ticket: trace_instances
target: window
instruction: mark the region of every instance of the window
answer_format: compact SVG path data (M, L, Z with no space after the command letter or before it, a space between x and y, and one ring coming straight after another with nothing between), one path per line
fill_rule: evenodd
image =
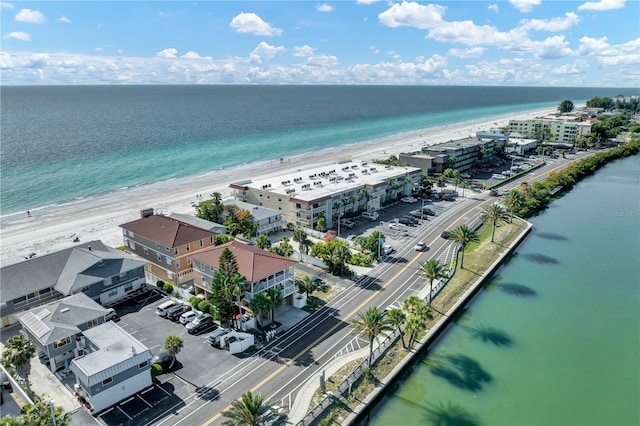
M198 241L200 242L199 243L200 247L204 247L204 243L202 239Z
M156 248L159 249L160 249L160 243L156 243Z
M188 243L187 242L186 249L187 252L190 251L190 244Z
M60 340L53 343L53 347L56 348L64 346L70 343L70 337L66 337L61 339Z
M157 261L160 262L162 261L162 255L159 253L157 253Z
M166 261L167 265L171 265L172 264L172 260L171 258L167 256L166 259Z
M148 249L145 247L143 250L145 255L148 255L149 253Z
M165 247L165 251L168 252L170 252L171 248L169 247Z
M133 286L132 284L128 284L128 285L124 287L124 291L127 292L129 292L133 290Z
M108 295L110 297L112 297L118 294L118 290L116 287L115 289L109 292Z
M211 236L210 239L210 244L214 244L214 236Z
M87 328L95 327L97 324L98 326L98 324L97 320L91 320L87 322Z
M139 364L139 368L141 369L147 366L148 365L148 361L145 361Z
M136 247L135 242L131 241L129 241L129 244L132 250L136 250Z
M105 385L110 383L114 380L112 379L114 378L110 377L105 379L102 382L103 385Z
M191 258L189 257L187 257L187 265L191 265Z
M176 268L180 268L180 262L178 261L176 261Z

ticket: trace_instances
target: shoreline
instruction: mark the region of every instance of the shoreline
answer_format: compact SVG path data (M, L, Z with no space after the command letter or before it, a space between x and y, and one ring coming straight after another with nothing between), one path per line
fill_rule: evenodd
M220 192L225 200L231 193L228 184L251 177L259 178L271 177L314 166L332 164L345 159L368 161L385 158L407 151L418 150L425 146L468 137L478 130L505 126L510 119L524 119L555 112L556 108L544 108L481 118L400 133L368 141L355 142L335 147L293 155L282 163L272 159L204 172L200 175L175 178L147 185L134 187L59 204L38 207L30 211L31 216L27 216L26 212L13 213L0 217L0 263L2 267L23 261L28 254L44 255L76 245L72 240L76 235L82 242L100 240L106 245L114 247L122 245L121 230L118 225L138 218L140 209L152 207L164 213L171 212L193 214L196 194L204 194L208 197L212 192Z

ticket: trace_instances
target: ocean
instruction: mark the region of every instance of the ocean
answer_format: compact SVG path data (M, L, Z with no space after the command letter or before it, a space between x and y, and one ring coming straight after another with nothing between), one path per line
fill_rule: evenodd
M573 190L554 203L542 214L531 219L533 231L510 258L424 356L420 357L401 380L372 411L368 425L498 425L565 426L640 425L640 419L640 244L640 154L611 163L577 184Z
M149 86L5 86L1 88L0 214L4 217L48 206L181 177L200 175L244 164L288 157L306 152L360 142L376 140L407 132L492 116L555 106L564 99L582 102L594 96L614 96L625 93L625 89L598 88L467 87L415 86Z

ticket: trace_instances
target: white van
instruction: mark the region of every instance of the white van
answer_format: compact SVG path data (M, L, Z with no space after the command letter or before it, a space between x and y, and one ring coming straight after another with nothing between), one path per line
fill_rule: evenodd
M177 305L177 302L173 300L169 300L169 301L164 302L157 307L156 310L156 314L162 317L166 317L167 311L171 308Z
M374 211L370 212L366 212L362 213L362 218L372 221L374 221L378 220L379 216L379 213Z

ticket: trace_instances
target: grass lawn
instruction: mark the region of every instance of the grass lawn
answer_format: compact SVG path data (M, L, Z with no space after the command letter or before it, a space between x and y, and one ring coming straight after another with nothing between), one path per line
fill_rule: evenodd
M434 300L432 304L434 310L445 312L451 308L457 301L498 258L507 248L526 228L527 223L514 217L512 224L502 224L496 228L494 243L490 242L492 229L492 224L484 224L478 231L481 241L465 249L464 269L458 267L455 273L451 279ZM327 426L342 424L348 416L370 393L374 391L379 380L385 379L408 353L399 339L396 343L390 347L382 358L373 365L369 379L362 377L353 385L351 394L338 395L337 387L358 365L362 360L352 362L344 366L335 374L326 380L326 390L331 391L336 399L334 405L327 409L322 418L312 424ZM437 322L442 320L443 316L437 312L433 312L434 318L428 322L428 327L432 328ZM314 396L309 410L316 406L322 399L319 389Z

